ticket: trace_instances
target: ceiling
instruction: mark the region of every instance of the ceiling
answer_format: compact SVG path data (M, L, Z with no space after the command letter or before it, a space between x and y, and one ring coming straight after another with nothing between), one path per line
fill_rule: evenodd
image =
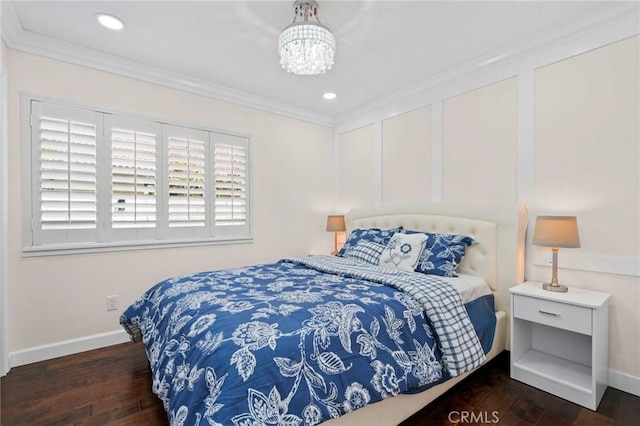
M330 117L335 117L416 84L470 64L478 66L503 59L519 50L530 49L549 42L549 34L562 34L563 28L575 28L578 21L594 22L594 17L611 15L610 10L618 2L570 1L319 1L319 19L335 34L337 46L334 68L322 76L297 76L280 69L277 43L280 32L293 20L292 1L12 1L15 12L7 14L4 5L3 14L14 18L13 41L19 47L21 38L35 50L55 45L57 51L68 50L69 57L78 57L83 52L123 69L134 65L153 69L155 74L196 86L209 86L244 99L253 97L266 106L271 102ZM120 17L126 24L124 31L115 32L99 26L94 15L99 12L106 12ZM331 101L323 100L322 93L334 91L338 97Z

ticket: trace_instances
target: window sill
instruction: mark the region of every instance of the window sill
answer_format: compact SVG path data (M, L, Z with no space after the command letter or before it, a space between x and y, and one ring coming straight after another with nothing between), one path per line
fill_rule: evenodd
M240 244L247 244L253 242L253 237L248 236L244 237L228 237L216 239L197 239L160 241L156 240L146 241L119 242L89 243L51 244L40 246L24 247L22 251L22 257L34 257L93 253L160 249L217 245Z

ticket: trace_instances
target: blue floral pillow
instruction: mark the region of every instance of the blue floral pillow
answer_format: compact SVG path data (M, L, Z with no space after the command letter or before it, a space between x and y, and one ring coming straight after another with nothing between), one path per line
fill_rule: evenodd
M462 260L468 247L476 242L472 237L451 234L424 233L427 237L426 244L415 270L417 272L448 277L457 277L456 269ZM405 232L410 234L421 232L406 230Z
M386 246L393 235L403 230L402 226L401 227L384 230L375 228L367 229L353 229L344 245L340 250L337 255L338 256L344 257L346 251L355 246L361 241L369 241Z

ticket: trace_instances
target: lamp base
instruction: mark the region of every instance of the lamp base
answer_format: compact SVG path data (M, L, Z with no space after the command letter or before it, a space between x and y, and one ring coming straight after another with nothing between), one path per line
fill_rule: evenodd
M553 285L550 283L546 283L541 287L545 290L555 292L566 292L568 291L568 287L563 285Z

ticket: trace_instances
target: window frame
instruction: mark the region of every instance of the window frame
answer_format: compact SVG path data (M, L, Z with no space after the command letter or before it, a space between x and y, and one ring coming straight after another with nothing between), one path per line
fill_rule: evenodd
M253 163L251 135L242 133L201 126L187 125L182 123L68 102L28 93L21 93L21 103L20 118L21 122L22 210L22 257L115 251L248 243L253 242ZM100 133L97 137L98 174L97 185L98 213L96 236L93 241L45 242L38 239L41 232L38 221L40 196L39 187L40 176L39 161L40 156L33 139L37 133L37 127L32 127L32 105L34 101L62 108L79 109L103 117L95 123ZM246 141L247 163L247 209L246 226L240 229L243 233L216 232L215 212L212 208L207 211L205 233L200 235L195 232L180 232L168 227L168 176L169 172L167 139L163 126L170 128L182 128L189 132L203 132L208 135L207 146L208 152L205 157L207 170L206 193L211 201L214 197L215 181L209 181L213 162L213 139L218 135L237 137ZM110 240L119 234L117 228L110 227L111 212L111 129L107 126L108 116L134 121L139 120L156 124L160 130L157 139L156 151L157 171L156 202L156 233L151 237L144 232L136 239Z

